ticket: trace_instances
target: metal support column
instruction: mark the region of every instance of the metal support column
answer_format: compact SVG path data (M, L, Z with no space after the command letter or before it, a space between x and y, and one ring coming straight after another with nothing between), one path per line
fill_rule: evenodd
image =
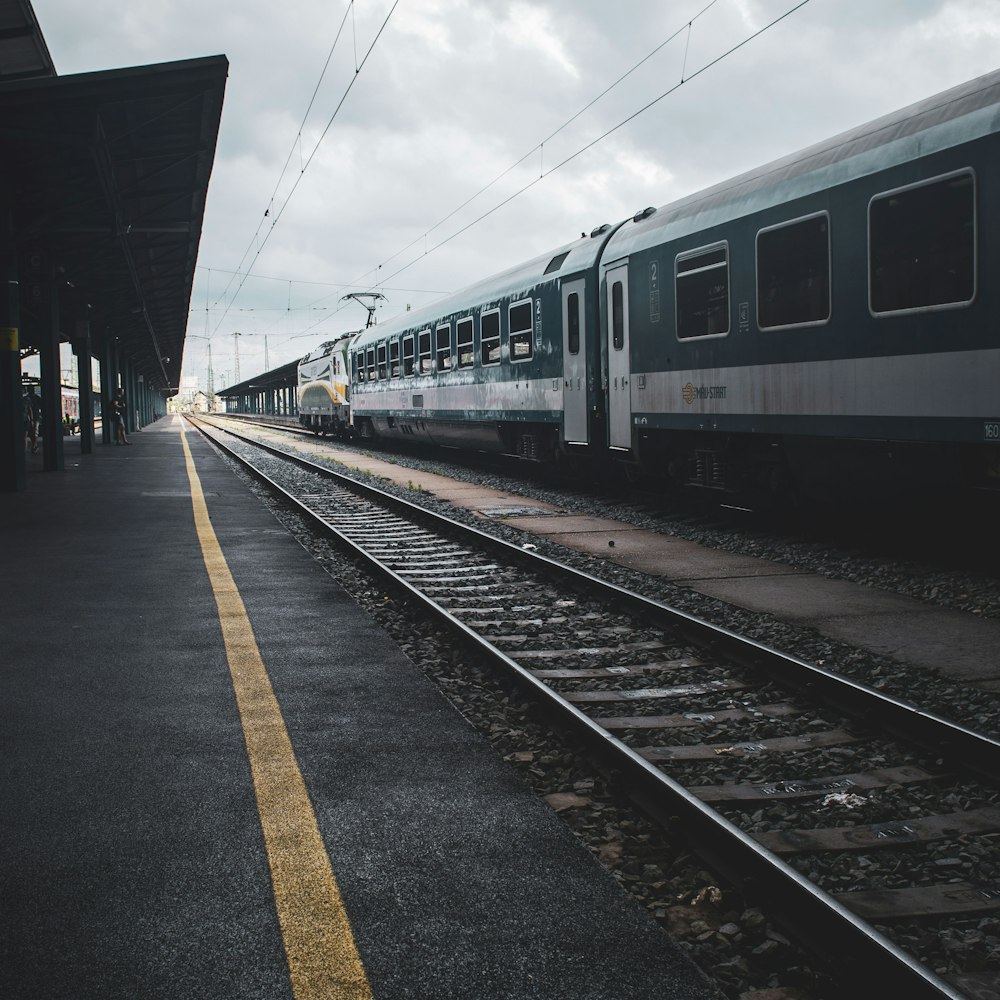
M138 375L135 369L134 362L128 363L129 387L127 394L131 419L129 429L130 433L140 430L139 401L139 386Z
M4 213L0 221L0 313L0 491L8 492L23 491L26 487L25 439L19 345L19 284L17 278L17 262L16 247L10 234L8 213Z
M126 361L123 367L123 380L127 413L126 418L126 433L130 434L138 430L137 415L137 381L135 375L134 366L131 361Z
M61 380L59 291L49 266L44 276L41 299L42 303L39 356L40 362L41 402L43 449L43 470L48 471L62 471L65 467L63 440L63 422Z
M111 418L111 403L117 384L116 352L111 334L107 333L100 365L101 389L102 429L101 439L103 444L107 445L113 443L113 430Z
M72 345L77 358L77 363L79 390L79 429L81 454L92 454L94 445L94 412L92 382L92 351L89 320L85 306L84 317L76 322Z
M132 398L129 371L129 362L123 358L120 349L117 356L118 364L118 372L117 387L122 389L125 404L124 417L126 436L132 429L130 412L132 404Z

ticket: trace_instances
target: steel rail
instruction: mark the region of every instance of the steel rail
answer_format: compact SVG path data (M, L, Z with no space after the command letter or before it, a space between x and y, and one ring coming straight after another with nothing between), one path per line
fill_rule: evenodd
M224 428L216 428L229 435L328 478L335 479L346 488L419 521L452 534L464 534L475 539L480 546L535 569L543 568L588 593L598 595L621 611L683 634L688 640L721 655L750 670L763 671L783 686L793 688L870 726L877 726L944 757L946 764L968 768L993 785L1000 779L1000 742L925 709L738 634L727 629L564 564L442 515L299 456Z
M634 801L657 822L668 827L678 818L689 834L694 849L750 898L762 899L784 916L788 930L815 954L834 966L862 997L883 999L888 989L901 989L910 1000L963 1000L964 996L871 926L610 733L527 670L316 513L246 459L217 440L210 438L284 501L336 539L348 551L375 569L392 587L406 595L533 695L537 702L623 779ZM1000 762L1000 744L917 708L682 612L457 522L324 467L222 428L218 429L278 457L335 480L347 488L422 523L431 523L448 534L467 536L524 564L573 582L577 588L605 596L622 610L645 612L667 628L678 629L694 641L751 668L764 669L816 698L834 691L837 705L854 706L870 695L894 713L914 712L923 728L938 724L958 733L953 745L960 750L975 747L977 761L989 749ZM808 680L797 679L792 671L805 670Z

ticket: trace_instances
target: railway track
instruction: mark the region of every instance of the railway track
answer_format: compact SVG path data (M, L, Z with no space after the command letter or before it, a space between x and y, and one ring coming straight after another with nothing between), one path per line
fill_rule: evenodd
M439 621L518 681L558 722L584 741L650 814L664 822L680 816L698 850L724 877L758 899L806 946L838 967L838 974L863 996L883 996L895 987L908 997L997 997L997 969L950 969L942 976L892 942L894 924L925 920L943 937L1000 911L996 861L1000 839L1000 744L930 713L484 534L226 430L227 450Z
M929 573L966 573L994 577L999 549L990 541L995 534L996 498L986 495L951 503L913 498L909 504L889 503L877 496L851 507L807 502L798 508L748 507L727 496L711 492L679 493L654 484L636 485L593 469L589 475L566 475L566 470L502 456L449 450L446 460L448 465L533 485L544 495L550 490L586 497L604 510L632 513L647 523L664 524L669 532L698 540L702 534L761 540L766 545L789 548L791 554L806 549L851 552L854 572L876 574L886 562L914 563L914 578ZM237 425L254 426L312 441L322 441L290 417L225 415ZM390 459L442 460L442 450L416 445L409 449L388 447L377 442L366 442L367 448L384 453ZM915 596L928 600L926 590L914 589Z

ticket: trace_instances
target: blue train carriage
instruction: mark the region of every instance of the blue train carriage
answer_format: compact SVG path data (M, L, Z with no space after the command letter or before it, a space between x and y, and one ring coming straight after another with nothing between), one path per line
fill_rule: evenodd
M780 493L794 486L804 495L857 499L862 488L929 493L1000 485L1000 135L1000 74L996 72L673 204L641 214L614 233L601 262L602 333L611 449L634 468L653 469L675 483L725 490Z
M355 331L341 335L334 340L325 343L299 361L297 371L298 408L300 424L318 435L330 434L343 437L349 432L351 424L350 413L349 344L359 333Z
M578 241L460 291L420 311L408 313L365 331L352 346L352 419L360 436L423 441L446 447L468 448L541 461L553 460L571 447L586 448L592 439L594 422L600 418L600 388L595 377L598 342L597 260L611 227L602 227Z

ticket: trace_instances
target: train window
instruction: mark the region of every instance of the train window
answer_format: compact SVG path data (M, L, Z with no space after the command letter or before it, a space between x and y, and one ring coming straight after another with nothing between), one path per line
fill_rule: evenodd
M414 363L414 335L408 335L403 338L403 374L407 377L413 376L415 368Z
M452 365L451 352L451 324L437 327L436 332L436 352L437 368L439 372L447 371L451 369Z
M830 252L829 217L824 213L818 215L762 230L757 235L757 307L758 327L765 329L823 323L830 319Z
M578 355L580 351L580 326L579 303L579 294L574 292L567 297L568 340L568 352L573 355Z
M682 340L728 334L730 321L728 248L725 243L676 257L675 276L677 311L677 337Z
M420 332L418 335L418 372L422 374L430 373L433 369L432 363L431 346L431 334L429 329Z
M614 350L622 350L624 345L624 321L623 288L622 282L618 281L612 284L612 341Z
M387 347L385 343L377 345L377 363L378 379L387 379L387 366L386 362L387 356Z
M456 327L457 337L458 368L471 368L474 364L473 329L473 320L469 318L458 322Z
M375 360L375 351L374 347L369 347L366 352L367 364L367 381L374 381L376 377Z
M512 361L523 361L531 358L533 351L533 340L532 336L533 328L532 317L533 303L531 299L509 307L509 354Z
M876 196L869 204L869 291L871 311L876 314L969 304L974 297L976 285L975 185L973 172L967 170Z
M500 338L500 315L499 310L482 315L480 329L481 335L480 339L481 345L481 365L499 364L501 351Z
M365 381L364 355L364 351L358 351L353 357L353 361L355 380L358 384Z
M389 378L400 378L400 346L398 337L391 339L389 346Z

